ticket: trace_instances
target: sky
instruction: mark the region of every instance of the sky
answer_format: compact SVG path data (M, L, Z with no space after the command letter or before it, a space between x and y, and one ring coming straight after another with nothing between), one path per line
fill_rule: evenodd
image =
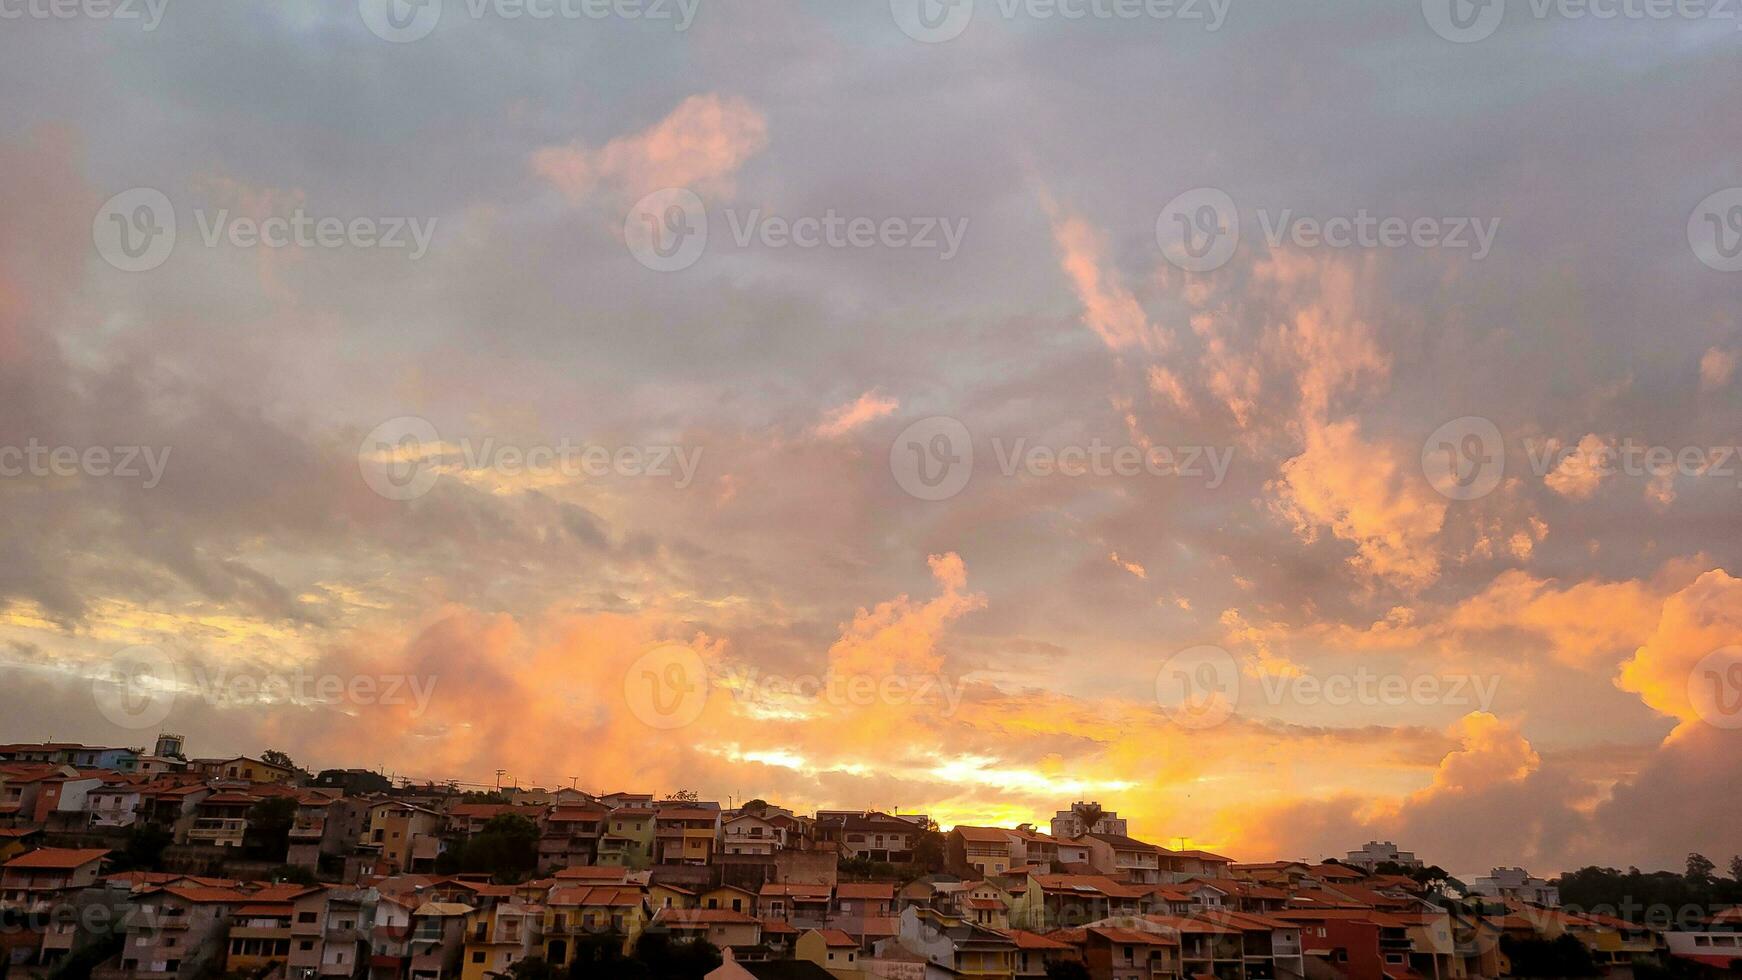
M281 0L0 0L0 615L0 738L145 745L173 730L196 756L281 749L307 767L368 766L407 776L922 812L948 825L1040 823L1079 798L1119 811L1137 837L1255 860L1326 857L1382 838L1464 875L1501 865L1665 867L1742 852L1742 382L1739 25L1725 8L1606 2L1138 0Z

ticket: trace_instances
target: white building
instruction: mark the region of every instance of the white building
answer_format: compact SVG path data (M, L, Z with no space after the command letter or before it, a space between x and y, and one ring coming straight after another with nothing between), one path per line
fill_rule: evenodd
M1389 863L1413 869L1423 868L1423 864L1413 852L1399 850L1393 841L1369 841L1362 849L1348 851L1344 863L1371 872L1380 864Z
M1050 824L1051 836L1061 840L1073 840L1086 834L1093 833L1122 837L1128 836L1128 822L1110 810L1103 811L1095 801L1083 802L1072 803L1071 809L1057 811Z
M1558 889L1543 879L1530 876L1526 870L1521 868L1493 868L1489 876L1475 878L1468 886L1473 894L1505 899L1515 899L1539 906L1554 908L1560 905Z

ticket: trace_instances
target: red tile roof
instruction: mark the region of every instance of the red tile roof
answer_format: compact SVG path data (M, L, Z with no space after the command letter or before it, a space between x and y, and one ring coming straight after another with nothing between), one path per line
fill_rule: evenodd
M4 868L12 869L73 870L104 857L111 852L106 849L83 849L39 848L16 857L5 863Z

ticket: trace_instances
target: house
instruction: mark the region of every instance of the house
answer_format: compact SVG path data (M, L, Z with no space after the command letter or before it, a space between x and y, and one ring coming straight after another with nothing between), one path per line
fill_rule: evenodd
M660 809L655 813L654 863L704 865L710 864L715 850L720 818L720 811L690 806Z
M1357 909L1313 909L1274 913L1275 918L1301 925L1303 951L1309 974L1329 970L1349 980L1384 980L1411 972L1410 961L1413 945L1409 937L1410 923L1378 911Z
M731 949L722 949L722 962L720 966L706 974L704 980L837 980L836 976L814 962L802 960L739 961Z
M1181 977L1178 940L1157 932L1114 926L1090 926L1079 930L1068 930L1070 943L1079 949L1081 959L1093 980L1156 980Z
M773 822L759 815L742 813L725 820L721 825L722 853L772 856L777 848L781 846L784 834Z
M33 911L47 908L63 900L65 896L96 883L102 861L109 852L103 849L40 848L12 858L0 867L0 908L18 911Z
M515 963L527 957L544 954L543 929L546 910L543 906L513 902L501 902L474 911L466 919L466 936L461 968L463 980L487 980L493 974L504 973Z
M1090 833L1077 838L1075 842L1087 845L1089 852L1088 863L1096 873L1134 883L1152 884L1162 881L1160 859L1162 848L1126 836L1103 833Z
M705 940L720 948L733 947L745 949L759 945L761 941L761 922L748 913L722 908L679 909L668 908L657 912L653 918L654 928L667 930L675 941Z
M597 856L598 842L608 813L603 807L558 805L552 808L541 823L541 834L538 845L538 859L541 867L563 867L592 864Z
M758 913L763 917L786 921L800 928L820 928L828 921L831 904L831 888L826 885L783 883L762 885L758 898Z
M1232 859L1206 851L1194 849L1180 850L1158 848L1158 862L1162 882L1178 882L1197 877L1222 879L1231 877Z
M248 813L263 798L252 794L239 792L219 792L207 796L195 805L194 819L186 834L187 844L239 848L244 844L248 821Z
M862 954L859 942L841 930L813 928L801 934L794 943L794 958L808 962L831 972L838 970L855 970Z
M893 942L933 964L954 972L979 977L1014 977L1017 943L1005 934L973 924L965 919L929 909L908 908L900 915L898 936Z
M1205 918L1147 915L1129 923L1135 928L1158 933L1179 942L1179 968L1183 976L1192 977L1203 975L1238 978L1247 976L1245 936L1240 928L1211 921Z
M525 808L503 803L457 803L446 808L445 832L451 835L468 838L481 832L486 824L497 816L517 813L531 817L538 816L542 812L533 808Z
M221 968L229 948L223 941L233 911L249 904L250 895L231 888L192 884L173 884L150 890L139 897L138 914L128 920L117 976L126 980L185 980ZM107 980L103 971L96 971L94 977Z
M842 814L826 830L828 838L839 841L844 855L861 860L901 864L912 862L914 847L923 829L910 818L902 818L875 811L859 814ZM822 815L818 815L819 836L825 833Z
M648 903L654 911L664 908L691 908L698 907L700 899L694 891L679 886L666 883L654 883L648 886Z
M1021 863L1011 832L997 828L957 825L945 837L945 866L957 873L983 878L990 875L1003 874L1014 865Z
M411 932L405 949L410 980L458 980L464 972L466 926L474 909L464 903L429 901L419 906L411 913Z
M893 915L895 884L886 882L868 882L864 883L838 883L835 889L833 910L836 915L845 918L887 917Z
M299 804L289 836L289 847L286 864L313 869L319 868L323 858L330 861L350 852L365 833L369 818L369 803L351 797L331 797L318 792L311 792L299 798Z
M357 845L359 850L377 855L396 871L409 872L433 869L436 858L446 849L446 843L440 835L445 819L444 815L426 807L397 800L377 802L370 807L367 834Z
M622 937L619 952L629 954L645 928L647 895L640 886L617 884L560 883L550 889L545 900L544 955L547 962L559 967L567 966L586 942L606 935Z
M287 967L292 949L292 925L295 914L291 901L266 902L251 901L236 908L231 918L224 961L225 972L235 974L254 974L274 966Z
M1203 911L1198 917L1214 924L1239 931L1244 971L1248 977L1301 978L1306 975L1301 923L1274 917L1226 910ZM1430 971L1425 976L1446 978L1450 973ZM1446 937L1449 945L1449 928Z
M1468 885L1472 894L1507 899L1514 899L1546 908L1554 908L1560 905L1558 889L1543 879L1534 877L1523 868L1493 868L1488 876L1474 878Z
M1142 904L1149 891L1144 887L1121 884L1101 875L1032 875L1023 894L1013 897L1009 912L1009 921L1013 927L1045 933L1053 929L1085 924L1114 916L1134 916L1142 913Z
M722 909L749 914L756 912L758 895L750 890L730 885L722 886L705 892L700 895L696 906L702 909Z
M655 829L655 813L652 809L640 807L621 807L609 811L597 849L597 863L644 870L653 863Z
M1015 978L1042 978L1047 976L1047 968L1052 964L1061 960L1080 960L1081 954L1077 947L1047 936L1022 930L1003 930L1016 945L1014 972Z
M292 900L291 946L287 971L287 980L316 980L320 978L348 978L356 975L364 963L368 922L373 913L373 895L368 890L348 888L315 888Z
M239 756L227 759L196 760L189 766L208 778L217 780L242 781L250 783L291 784L301 777L301 773L292 767L269 762L253 757Z

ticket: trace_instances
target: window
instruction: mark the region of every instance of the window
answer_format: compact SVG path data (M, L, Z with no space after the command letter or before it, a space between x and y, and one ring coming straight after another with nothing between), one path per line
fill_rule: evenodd
M472 962L476 964L481 964L485 962L486 954L482 951L477 951L472 954Z
M298 922L303 923L313 923L317 921L317 913L310 911L298 913Z
M312 951L314 946L313 940L300 940L299 949L302 951Z

